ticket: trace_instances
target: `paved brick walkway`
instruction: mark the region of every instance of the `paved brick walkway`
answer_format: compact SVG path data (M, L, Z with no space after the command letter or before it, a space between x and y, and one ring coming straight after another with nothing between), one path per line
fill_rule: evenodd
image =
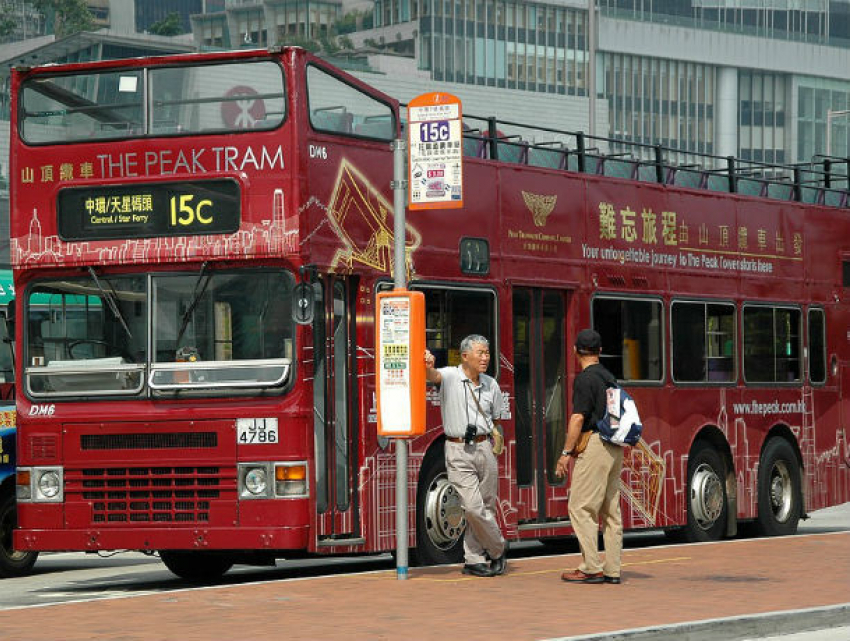
M394 571L298 580L288 580L172 592L128 598L5 611L0 616L0 638L20 640L128 640L344 639L348 641L359 639L541 639L840 604L850 601L850 533L841 533L625 550L622 585L574 585L559 580L562 569L576 567L577 555L520 559L510 562L506 576L493 578L474 578L461 575L457 567L414 568L408 581L397 581ZM603 598L616 617L601 615Z

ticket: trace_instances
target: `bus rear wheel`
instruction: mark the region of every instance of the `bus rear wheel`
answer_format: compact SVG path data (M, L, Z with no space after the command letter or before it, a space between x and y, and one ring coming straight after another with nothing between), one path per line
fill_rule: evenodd
M416 558L418 565L432 565L457 563L463 560L463 534L466 524L464 513L457 490L448 480L442 446L430 452L425 458L420 473L417 495L416 526L416 537L417 543Z
M691 542L715 541L721 539L725 531L727 515L727 499L725 485L726 470L721 455L709 442L700 441L695 444L693 452L688 461L688 485L686 539Z
M164 550L159 552L161 560L171 572L181 578L192 581L210 581L220 578L232 567L233 563L228 556L216 553L173 550L168 551Z
M3 492L0 498L0 577L5 578L21 577L29 574L37 559L38 552L28 552L16 551L13 546L13 535L17 522L15 498L11 492Z
M759 466L758 477L758 528L760 533L767 536L788 535L796 533L799 520L802 513L802 495L800 483L801 475L797 457L791 445L783 438L772 438L765 446Z

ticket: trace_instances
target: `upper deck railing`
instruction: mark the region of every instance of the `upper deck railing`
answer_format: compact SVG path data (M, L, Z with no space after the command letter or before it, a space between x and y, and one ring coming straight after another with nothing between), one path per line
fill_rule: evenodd
M463 152L465 156L531 166L600 175L689 188L845 208L850 208L849 158L815 156L810 163L774 164L679 150L661 145L652 145L542 127L534 127L520 123L476 116L464 113Z

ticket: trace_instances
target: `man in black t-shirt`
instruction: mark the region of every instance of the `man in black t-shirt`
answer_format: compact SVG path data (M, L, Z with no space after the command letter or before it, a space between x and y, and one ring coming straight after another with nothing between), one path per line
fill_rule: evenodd
M556 476L567 476L570 457L576 456L569 498L569 515L581 549L583 560L577 569L562 573L562 581L580 583L620 583L620 573L622 542L622 524L620 508L619 480L621 473L624 448L603 441L596 432L596 424L603 417L606 407L606 391L608 383L615 383L616 379L599 361L602 337L593 329L583 329L576 337L575 352L582 370L573 381L573 407L569 422L564 450L556 465ZM583 453L574 453L583 432L592 432ZM598 532L601 519L605 552L604 563L600 558L598 547Z

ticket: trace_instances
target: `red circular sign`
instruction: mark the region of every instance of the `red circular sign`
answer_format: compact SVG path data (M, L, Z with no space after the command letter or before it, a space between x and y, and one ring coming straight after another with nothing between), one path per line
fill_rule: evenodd
M249 129L254 128L256 123L264 119L266 114L264 102L261 98L256 97L257 93L253 88L246 86L235 86L224 95L229 98L244 97L239 99L222 102L221 109L223 122L228 128Z

